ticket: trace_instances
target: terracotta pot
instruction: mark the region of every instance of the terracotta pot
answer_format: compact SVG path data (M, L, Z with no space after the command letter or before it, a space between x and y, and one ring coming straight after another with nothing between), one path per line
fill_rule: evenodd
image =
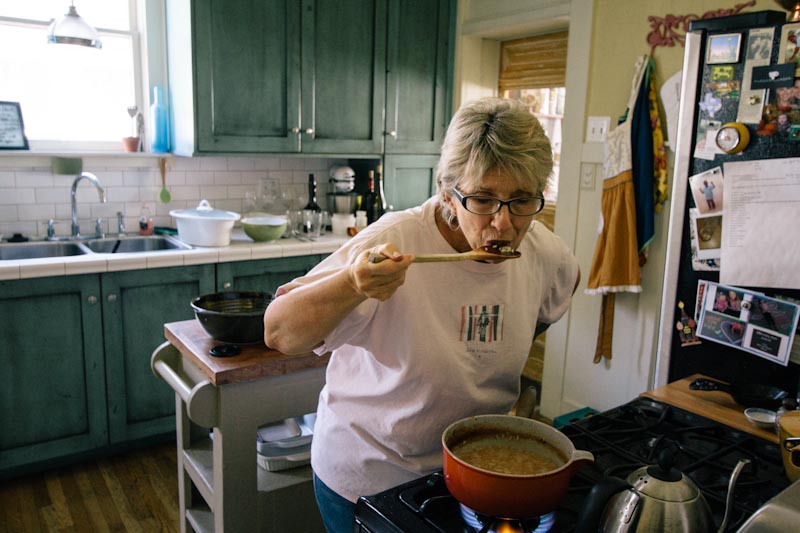
M140 141L140 137L123 137L122 141L125 152L137 152L139 147Z
M555 510L564 498L572 476L583 462L594 462L594 456L588 451L576 450L573 444L564 434L552 427L532 419L503 415L481 415L460 420L450 425L444 432L442 438L445 482L449 491L460 502L475 511L498 518L524 519L542 515ZM509 474L494 472L471 465L453 454L453 448L467 441L474 443L485 439L494 446L499 442L498 436L507 441L518 438L516 448L521 440L533 450L542 447L542 443L551 447L559 459L557 468L538 474Z
M796 410L786 412L778 420L781 452L784 467L788 478L793 482L800 479L800 411Z

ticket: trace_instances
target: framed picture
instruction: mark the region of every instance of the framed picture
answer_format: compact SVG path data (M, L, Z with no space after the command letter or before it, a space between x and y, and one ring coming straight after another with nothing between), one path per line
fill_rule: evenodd
M24 125L21 110L18 102L14 102L0 101L0 149L7 150L29 150L29 145L24 133Z
M790 24L786 24L782 27L782 31L780 45L781 53L779 56L779 63L794 63L795 67L795 77L800 76L800 41L800 23L794 23Z
M741 46L741 33L730 33L710 36L708 41L706 63L709 64L725 64L738 62Z

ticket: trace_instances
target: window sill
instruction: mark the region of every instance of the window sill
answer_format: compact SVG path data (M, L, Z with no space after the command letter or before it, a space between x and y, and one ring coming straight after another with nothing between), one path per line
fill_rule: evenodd
M165 154L144 152L105 151L75 150L2 150L0 154L0 169L27 167L49 167L53 157L80 158L84 160L84 168L87 163L108 167L120 166L125 167L139 166L148 167L155 165L154 161L164 157L171 158L175 157L172 153Z

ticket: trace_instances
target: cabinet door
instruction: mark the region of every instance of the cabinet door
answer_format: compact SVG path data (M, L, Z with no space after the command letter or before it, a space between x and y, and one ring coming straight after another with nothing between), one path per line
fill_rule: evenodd
M195 0L193 4L193 40L195 67L195 106L197 121L197 152L295 152L299 150L299 134L291 129L299 127L300 97L300 5L294 0Z
M428 155L412 156L392 156L386 155L384 169L384 190L389 204L396 210L401 210L419 205L432 196L436 192L435 171L439 156Z
M89 450L105 445L108 439L105 400L105 379L102 341L99 279L97 275L72 276L0 282L0 367L0 418L4 426L0 436L0 479L13 469L59 457Z
M217 290L262 291L274 294L278 287L297 277L304 275L319 262L323 256L317 255L306 256L224 263L218 263L217 268Z
M446 125L449 106L446 100L450 94L448 75L451 62L449 51L450 41L450 0L389 0L387 60L386 121L385 154L435 154L439 153Z
M383 116L385 89L386 0L302 0L302 94L301 151L311 153L380 154L383 146Z
M153 350L165 340L163 327L165 323L195 318L189 302L194 298L214 291L214 264L195 266L109 273L102 274L103 315L107 381L110 440L115 443L158 434L175 434L175 394L168 385L153 375L150 368L150 360Z

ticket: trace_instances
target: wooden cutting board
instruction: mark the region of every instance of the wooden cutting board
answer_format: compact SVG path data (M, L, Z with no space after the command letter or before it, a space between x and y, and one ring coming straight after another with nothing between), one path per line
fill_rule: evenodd
M737 404L729 394L721 391L694 391L689 388L689 384L696 379L709 377L700 374L696 374L644 393L641 395L665 403L670 404L685 410L716 421L776 443L780 440L775 432L759 428L748 421L744 414L745 407Z
M241 354L231 357L214 357L208 352L214 347L225 343L212 339L197 321L193 319L184 321L165 324L164 329L166 339L184 355L198 366L214 385L221 385L249 381L269 376L278 376L306 369L322 367L327 365L330 354L319 356L313 353L297 355L287 355L267 347L262 343L241 346Z

